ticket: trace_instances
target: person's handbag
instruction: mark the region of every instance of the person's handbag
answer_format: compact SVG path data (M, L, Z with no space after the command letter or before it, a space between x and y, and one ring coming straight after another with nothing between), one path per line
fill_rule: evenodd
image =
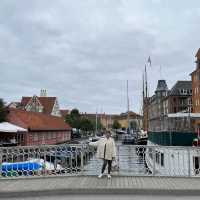
M116 160L115 159L112 163L112 171L119 171L119 166Z

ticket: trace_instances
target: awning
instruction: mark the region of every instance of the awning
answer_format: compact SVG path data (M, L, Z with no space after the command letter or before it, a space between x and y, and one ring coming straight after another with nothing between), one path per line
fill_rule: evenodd
M200 113L169 113L168 116L170 118L190 118L193 119L191 118L200 119Z
M3 122L1 123L0 124L0 132L27 132L27 129L25 129L21 127L15 125L7 122Z

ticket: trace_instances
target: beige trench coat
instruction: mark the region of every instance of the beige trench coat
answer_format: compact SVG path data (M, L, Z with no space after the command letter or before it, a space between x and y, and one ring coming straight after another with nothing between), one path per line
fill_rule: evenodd
M114 138L108 138L110 139L104 138L102 138L96 142L90 142L89 145L97 147L97 155L96 153L97 158L109 160L113 160L111 159L116 158L116 150L115 143L113 139ZM105 158L104 155L104 149L106 143L106 147Z

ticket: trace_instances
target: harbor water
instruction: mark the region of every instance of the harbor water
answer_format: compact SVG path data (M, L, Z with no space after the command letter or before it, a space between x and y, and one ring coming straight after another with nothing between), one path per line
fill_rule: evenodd
M140 149L133 145L122 145L120 142L116 144L117 156L116 162L117 166L114 166L112 172L113 170L112 174L129 176L140 175L145 175L147 174L147 170L145 162L145 149L143 148ZM84 167L83 174L86 175L97 175L101 172L102 162L104 162L100 159L97 159L95 154Z

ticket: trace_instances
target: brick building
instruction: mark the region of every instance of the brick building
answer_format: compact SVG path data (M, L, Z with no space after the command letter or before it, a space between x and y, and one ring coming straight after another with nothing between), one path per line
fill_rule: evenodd
M168 90L168 88L165 80L159 80L158 83L157 88L154 95L150 98L149 105L149 131L159 131L168 130L169 128L168 114L171 113L177 113L181 112L190 113L192 110L192 82L190 81L177 81L175 85L173 86L171 90ZM180 129L184 130L185 129L188 129L193 127L188 127L189 123L184 123L183 125L184 120L178 121L178 119L176 123L174 123L173 128L170 124L172 130Z
M64 118L66 118L67 115L71 115L70 114L71 111L66 109L60 109L61 116Z
M32 97L22 97L21 104L21 108L27 111L38 112L55 116L59 116L60 117L61 115L57 98L55 97L39 97L35 95Z
M150 110L148 111L149 129L147 130L152 131L159 131L163 129L163 124L162 122L164 114L163 100L168 94L168 88L167 84L165 80L158 80L157 88L156 89L155 93L151 98L150 96L148 108Z
M170 113L191 113L192 111L192 82L190 81L177 81L176 83L168 93L168 94L163 100L164 116L163 125L163 129L179 130L183 130L187 131L193 129L192 124L188 123L188 119L182 119L176 120L176 123L170 124L170 127L167 126L169 126L168 122L169 123L167 116Z
M30 146L33 145L42 145L47 144L49 145L62 143L70 141L71 137L71 127L63 121L63 118L58 117L35 112L28 112L23 110L15 109L10 109L8 115L8 122L28 130L28 131L22 134L20 134L19 141L20 145Z
M148 131L149 127L149 110L150 98L148 97L142 97L144 98L143 101L143 121L142 122L143 126L142 126L144 131Z
M192 85L192 103L193 101L192 108L194 113L200 113L200 49L199 49L196 55L196 69L191 73ZM195 130L198 131L200 130L200 120L195 120L194 127L195 125Z
M46 114L55 116L62 117L66 110L62 110L61 112L59 105L57 97L51 97L47 96L47 91L42 89L40 95L41 96L33 95L32 97L28 96L22 97L21 102L12 102L7 106L10 108L15 108L28 111L34 112L38 112Z
M177 81L177 82L168 93L168 94L164 100L164 113L166 114L170 113L185 112L192 112L192 82L190 81Z

